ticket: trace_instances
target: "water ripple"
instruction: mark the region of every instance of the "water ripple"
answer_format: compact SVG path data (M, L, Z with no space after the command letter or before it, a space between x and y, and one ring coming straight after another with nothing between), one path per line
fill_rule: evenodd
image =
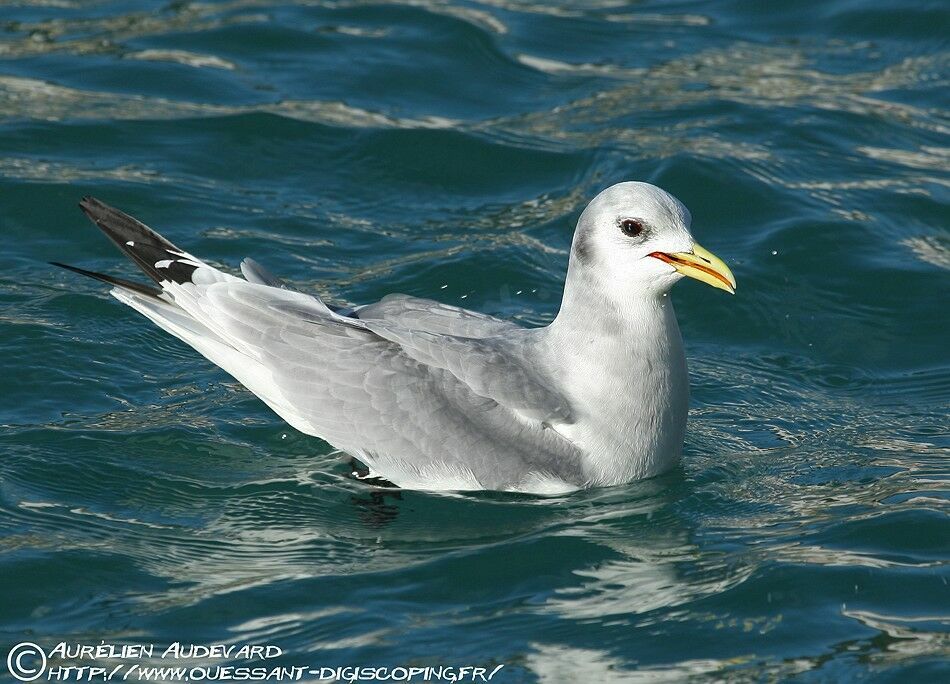
M6 589L2 628L12 639L208 643L239 640L275 642L291 657L333 664L494 663L511 682L766 679L946 679L947 638L948 366L946 356L947 48L933 7L810 1L762 12L747 5L501 0L237 0L143 4L24 0L0 7L0 179L7 260L0 281L6 383L0 419L0 563ZM651 482L555 497L391 491L352 481L346 459L322 441L294 432L238 385L182 344L144 325L97 286L44 266L51 259L127 275L117 256L74 208L87 192L128 209L208 260L229 269L250 254L297 285L334 301L367 302L394 290L436 298L539 325L557 312L573 224L588 198L607 184L629 177L666 186L691 207L697 238L733 265L741 287L732 299L685 282L673 294L687 346L693 389L686 449L681 467Z

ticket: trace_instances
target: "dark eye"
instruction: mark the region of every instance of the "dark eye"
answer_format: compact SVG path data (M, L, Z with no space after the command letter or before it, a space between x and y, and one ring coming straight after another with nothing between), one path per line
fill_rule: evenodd
M641 221L631 218L621 219L619 224L622 231L626 236L635 237L640 235L643 230L643 225Z

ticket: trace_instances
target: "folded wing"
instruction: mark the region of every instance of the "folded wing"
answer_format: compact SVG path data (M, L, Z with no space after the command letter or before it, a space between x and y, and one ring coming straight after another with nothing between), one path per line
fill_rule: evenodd
M432 489L536 489L540 480L568 489L583 484L579 455L575 447L547 426L571 420L570 408L548 379L537 375L512 340L522 330L513 324L462 309L412 297L392 296L345 316L315 297L291 290L255 262L244 262L245 281L225 273L181 250L134 219L90 198L83 208L103 231L161 288L157 296L151 288L94 274L114 284L114 295L190 345L239 380L293 426L360 458L379 474L402 486Z

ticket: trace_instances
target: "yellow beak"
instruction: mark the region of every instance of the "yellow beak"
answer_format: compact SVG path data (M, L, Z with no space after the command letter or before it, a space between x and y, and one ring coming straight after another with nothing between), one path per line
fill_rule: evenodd
M698 244L694 244L692 252L681 252L675 253L653 252L649 256L659 259L669 264L678 272L701 281L719 289L723 289L731 294L735 294L736 282L734 276L726 264L713 254Z

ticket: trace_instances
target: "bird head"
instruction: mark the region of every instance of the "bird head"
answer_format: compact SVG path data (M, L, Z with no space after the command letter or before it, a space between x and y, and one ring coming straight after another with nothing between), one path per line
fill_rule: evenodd
M686 207L669 193L651 184L642 182L623 182L605 189L594 198L579 217L571 252L572 270L578 267L596 273L606 288L616 292L622 297L632 291L654 294L665 294L682 277L687 276L734 294L736 285L735 277L724 262L696 242L690 232L691 216Z

